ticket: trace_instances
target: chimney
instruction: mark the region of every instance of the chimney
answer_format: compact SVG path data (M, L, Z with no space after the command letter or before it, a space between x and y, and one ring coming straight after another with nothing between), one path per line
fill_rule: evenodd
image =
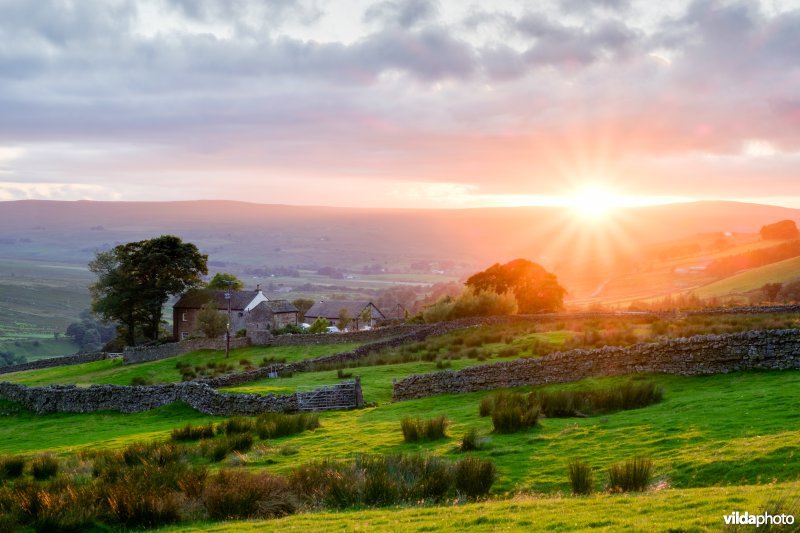
M261 283L257 284L256 288L256 292L261 292L260 284Z

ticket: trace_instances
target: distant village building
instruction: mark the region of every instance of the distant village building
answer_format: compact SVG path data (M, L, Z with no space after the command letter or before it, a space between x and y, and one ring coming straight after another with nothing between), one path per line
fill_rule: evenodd
M255 290L246 290L230 291L230 322L232 335L241 329L252 330L268 330L277 329L290 324L297 324L298 309L286 300L271 300L266 297L258 286ZM229 300L225 298L226 290L199 289L186 292L173 306L173 335L176 340L182 340L189 337L202 335L196 325L196 317L201 307L211 300L220 312L228 313Z
M387 319L384 315L371 301L328 300L315 303L305 314L305 321L310 324L319 318L325 318L332 324L336 325L340 318L342 310L345 309L350 319L345 328L353 330L368 327L373 327L377 322Z

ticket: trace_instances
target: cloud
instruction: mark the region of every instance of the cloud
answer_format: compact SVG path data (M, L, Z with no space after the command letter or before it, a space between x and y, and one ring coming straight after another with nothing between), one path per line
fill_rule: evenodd
M734 166L718 159L736 158L735 174L762 176L766 162L782 185L800 147L800 10L766 11L757 2L692 2L675 15L624 1L566 1L550 8L509 1L490 8L414 1L346 2L335 10L322 2L279 0L271 2L190 2L181 0L42 2L8 1L0 3L0 145L24 146L26 156L0 162L7 181L81 184L189 182L197 174L210 181L216 175L275 182L279 177L312 180L372 179L374 183L452 183L471 194L537 194L563 186L563 180L602 175L644 188L683 188L663 193L685 195L702 174L708 186L728 191L725 176ZM744 158L741 151L754 139L775 150L774 157ZM73 157L55 145L91 148L92 157ZM741 178L735 184L743 192L764 187ZM693 174L685 179L670 178L666 170Z
M364 20L368 22L378 21L386 25L399 27L408 29L420 23L429 21L435 18L438 12L438 3L430 0L391 0L377 3L372 5L367 8L364 14Z

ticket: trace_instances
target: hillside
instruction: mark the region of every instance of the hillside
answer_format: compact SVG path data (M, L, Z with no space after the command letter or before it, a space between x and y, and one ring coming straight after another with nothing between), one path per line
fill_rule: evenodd
M694 293L703 298L739 294L758 289L768 283L783 283L795 281L800 277L800 257L798 257L748 270L698 288Z
M209 257L210 272L229 271L239 275L249 285L261 284L273 298L372 298L375 291L396 285L421 288L439 282L457 281L493 263L520 257L530 258L557 273L572 306L619 305L697 289L721 281L694 269L715 259L769 246L771 241L761 241L756 233L763 224L786 218L800 218L800 211L771 206L725 202L704 202L619 210L605 223L592 222L562 209L540 207L454 210L362 209L269 205L220 201L154 202L68 202L32 201L0 202L0 335L0 344L13 351L23 351L14 343L35 341L48 345L30 355L64 355L57 352L71 347L49 341L55 332L62 332L89 303L87 286L94 279L85 266L96 252L121 243L171 232L197 244ZM338 279L316 273L323 266L342 272ZM727 285L713 285L702 294L723 294ZM294 278L280 267L295 271ZM715 248L723 238L724 249Z
M178 442L180 453L167 460L206 469L209 480L226 471L285 476L322 458L344 463L365 452L379 456L424 453L452 463L469 456L492 461L498 470L487 500L468 504L465 498L403 506L380 503L375 510L344 503L323 509L298 509L296 515L276 520L222 522L205 517L192 506L179 509L180 516L194 517L175 526L179 530L315 530L329 528L387 530L401 524L430 532L474 525L479 531L501 528L570 529L662 526L704 531L719 530L723 512L735 510L758 512L779 500L794 510L798 502L791 500L800 472L795 458L800 430L800 419L790 413L800 399L800 373L794 370L745 372L691 377L665 374L592 378L573 383L518 388L516 392L543 391L616 390L627 384L651 382L663 390L663 399L647 406L567 418L555 416L540 419L536 426L511 433L494 432L492 416L480 416L479 407L491 391L441 395L392 403L392 380L414 374L461 368L518 357L538 357L550 348L593 342L583 333L593 327L599 334L598 344L627 344L666 331L672 336L697 332L792 327L797 319L790 315L715 316L668 319L665 328L646 317L520 323L465 329L386 351L339 369L360 376L368 408L320 413L320 428L272 438L253 436L249 446L214 460L209 454L210 446L231 438L223 429L204 439ZM125 449L130 462L149 445L169 449L172 431L185 425L224 424L229 417L203 415L180 403L134 414L111 412L33 414L7 401L0 401L0 455L32 458L41 453L53 453L65 470L65 477L38 486L62 487L74 473L109 467L106 458ZM11 374L2 378L28 384L129 383L135 376L158 382L180 381L182 364L212 368L225 361L222 351L202 351L122 368L120 361L104 361ZM656 468L648 490L638 494L615 494L604 490L607 467L635 456L651 457ZM250 382L223 390L261 394L284 393L341 381L336 368ZM349 347L322 344L311 347L250 347L234 351L228 361L235 366L283 357L296 361ZM449 421L445 438L404 443L400 422L407 417L428 418L443 414ZM594 496L570 496L566 462L573 458L584 458L595 472ZM459 452L462 435L474 429L485 439L479 450ZM70 521L71 515L54 513L52 520Z

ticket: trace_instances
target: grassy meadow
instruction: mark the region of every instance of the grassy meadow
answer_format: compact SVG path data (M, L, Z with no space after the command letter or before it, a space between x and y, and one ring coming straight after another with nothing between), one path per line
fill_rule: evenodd
M800 371L747 372L693 377L654 375L590 379L575 383L521 388L516 392L599 389L614 389L629 381L653 380L663 391L663 400L647 407L598 415L569 418L541 418L535 427L511 434L495 434L491 418L479 416L479 405L492 391L438 396L397 403L391 401L392 380L416 373L435 372L516 357L535 357L555 349L599 343L627 343L690 332L733 331L754 328L795 326L793 315L693 317L667 322L635 318L628 321L561 321L471 328L374 354L357 367L329 368L276 379L264 379L224 390L262 394L294 392L297 388L335 383L349 374L361 377L366 409L320 413L320 428L284 437L262 439L254 434L252 446L213 462L203 455L205 440L180 444L193 461L213 474L229 470L290 476L298 466L324 459L348 461L366 452L381 455L425 453L454 462L466 456L491 460L498 471L487 501L427 503L418 506L309 512L271 521L216 522L204 520L181 524L180 530L232 531L262 529L385 530L398 527L430 531L458 529L615 530L622 526L639 530L653 524L677 530L719 530L723 514L735 510L754 512L767 504L770 497L796 495L800 467ZM85 454L121 449L142 441L169 442L173 428L223 422L226 417L210 417L179 403L142 413L33 414L10 402L0 402L0 456L55 453L68 473L85 471ZM159 361L126 366L115 360L5 375L2 379L27 384L107 383L128 384L137 376L153 382L181 381L177 363L199 365L226 363L223 352L201 351ZM653 460L652 490L638 495L604 493L608 467L636 456ZM263 359L295 361L350 349L354 346L337 344L302 347L254 347L233 351L227 362L241 371L243 359L257 366ZM426 419L442 415L449 419L445 439L405 443L400 422L407 417ZM576 457L586 462L594 473L593 496L571 497L566 465ZM463 452L458 449L463 434L476 430L483 444L477 451ZM218 442L227 437L218 435L208 442Z

